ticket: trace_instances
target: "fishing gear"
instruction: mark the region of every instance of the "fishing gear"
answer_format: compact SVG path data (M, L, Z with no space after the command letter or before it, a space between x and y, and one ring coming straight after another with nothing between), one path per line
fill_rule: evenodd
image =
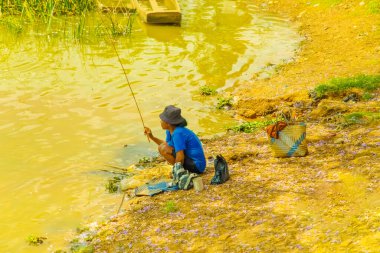
M145 132L145 125L140 108L139 107L134 93L130 84L129 79L123 64L122 63L120 56L118 52L114 41L111 34L106 30L108 33L110 37L111 43L116 55L117 55L118 61L120 65L121 66L129 88L140 117L144 130ZM126 194L126 190L123 194L121 202L118 208L116 216L117 215L118 215L122 206L123 205ZM112 18L110 15L109 17L112 24L113 22ZM147 134L147 138L150 143L150 139L148 135Z
M142 114L136 99L134 91L133 91L127 74L118 52L115 44L111 34L109 33L107 29L106 30L110 38L112 46L116 55L117 55L118 61L123 71L125 77L127 81L128 86L132 95L133 99L139 114L144 130L145 132L145 124L143 119ZM113 22L112 18L109 14L109 17L111 21L112 24ZM150 143L150 139L148 135L147 134L147 138Z

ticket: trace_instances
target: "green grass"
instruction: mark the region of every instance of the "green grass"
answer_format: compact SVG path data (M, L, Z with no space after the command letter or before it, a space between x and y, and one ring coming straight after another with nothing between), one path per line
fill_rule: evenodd
M218 100L216 108L218 109L222 109L226 107L232 107L233 103L232 102L232 98L230 97L224 98L220 97L216 100Z
M370 13L375 14L380 14L380 0L373 0L368 2L368 9Z
M373 98L375 97L371 94L372 93L366 92L362 95L362 99L365 101L368 101L372 99Z
M352 113L346 114L342 117L344 117L344 121L342 124L343 127L347 127L352 125L356 125L361 124L359 125L364 125L379 121L380 119L380 112L356 112Z
M210 87L212 86L204 85L206 86L201 86L200 89L200 94L204 96L209 96L217 94L216 88L214 87Z
M77 15L82 13L88 11L95 9L96 5L96 0L49 0L45 1L37 0L1 0L1 10L3 15L24 15L30 18L33 17L48 17L53 14L57 16L62 15Z
M230 130L234 132L238 132L251 133L257 131L255 130L260 130L264 128L269 125L276 123L279 120L275 119L269 119L271 120L259 121L247 122L228 128L228 130Z
M178 211L178 208L175 202L173 201L167 201L164 206L164 209L163 209L165 213L170 213Z
M338 96L344 94L348 90L354 88L360 89L366 92L370 92L380 88L380 75L358 75L358 76L346 78L336 78L332 79L326 83L318 85L314 90L318 98L321 98L325 96Z
M15 34L19 34L23 32L24 31L24 27L21 20L12 16L8 16L0 19L0 25L1 25L7 29L9 31Z
M309 2L313 5L318 4L324 7L330 7L334 5L338 4L342 2L342 0L313 0Z

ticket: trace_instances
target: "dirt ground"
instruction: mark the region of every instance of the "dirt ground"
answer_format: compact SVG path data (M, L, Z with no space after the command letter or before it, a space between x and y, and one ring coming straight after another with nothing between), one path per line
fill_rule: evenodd
M222 153L228 162L231 178L224 184L216 186L209 183L214 173L211 163L202 177L206 189L198 193L194 190L170 192L151 197L132 198L124 203L121 214L98 226L84 231L78 238L92 251L97 252L379 252L380 238L380 129L378 121L339 128L335 115L341 112L369 111L380 112L379 96L369 102L346 103L336 99L325 99L317 105L308 97L308 91L320 83L335 77L347 77L362 74L380 74L380 14L373 14L368 10L367 1L339 1L334 5L329 5L327 0L321 1L288 0L268 1L259 0L257 5L266 10L276 12L299 24L299 31L305 38L294 62L281 66L276 74L268 79L255 79L235 89L234 94L239 99L234 108L239 117L250 119L273 113L285 107L297 108L301 118L307 122L307 136L309 155L301 158L273 158L265 131L259 131L253 134L239 133L230 133L218 138L203 140L207 157Z

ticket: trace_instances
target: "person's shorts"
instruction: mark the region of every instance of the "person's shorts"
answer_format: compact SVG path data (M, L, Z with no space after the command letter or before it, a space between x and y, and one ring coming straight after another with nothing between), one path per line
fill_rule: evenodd
M185 157L184 165L183 165L185 169L193 173L195 173L199 174L202 172L200 172L192 159L186 156Z
M185 157L185 158L183 166L185 169L193 173L201 174L201 173L192 159L186 156ZM172 153L175 158L176 156L176 154L173 148L173 153Z

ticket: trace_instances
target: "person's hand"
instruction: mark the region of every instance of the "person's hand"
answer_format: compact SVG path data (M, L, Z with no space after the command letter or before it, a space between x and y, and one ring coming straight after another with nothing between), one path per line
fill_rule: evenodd
M148 138L152 138L153 136L151 129L147 127L144 127L144 134L148 136Z

